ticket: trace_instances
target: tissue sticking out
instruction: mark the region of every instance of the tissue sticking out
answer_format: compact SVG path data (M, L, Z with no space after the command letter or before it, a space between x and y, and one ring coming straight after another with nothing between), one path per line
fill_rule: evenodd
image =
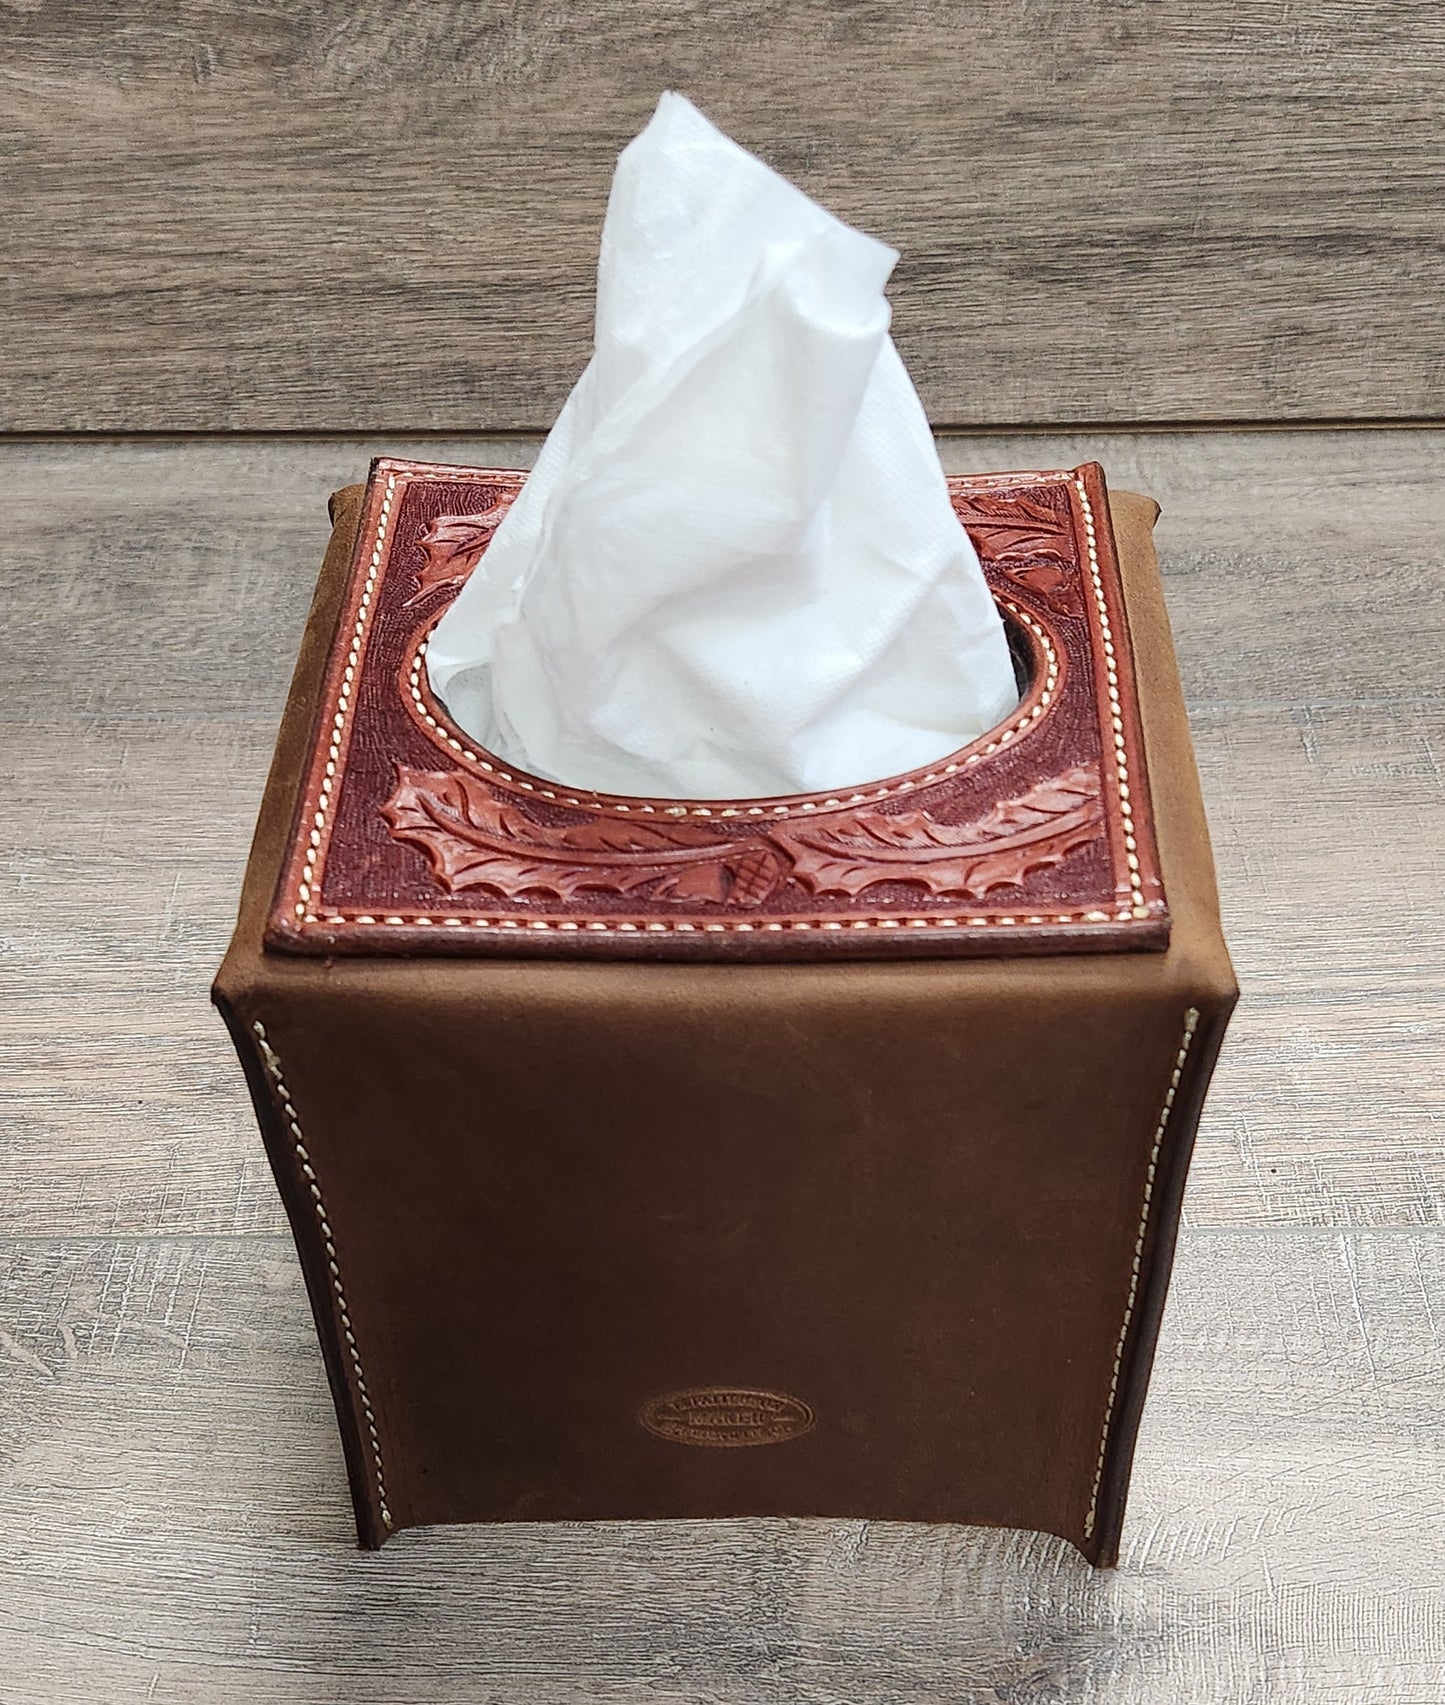
M645 130L621 153L611 190L599 258L594 353L547 438L530 478L432 638L426 658L432 687L467 734L510 762L547 778L603 792L698 799L750 797L838 789L932 763L986 731L1013 710L1018 696L1003 627L968 537L954 514L926 415L891 339L884 287L898 254L844 224L718 130L681 96L666 93Z

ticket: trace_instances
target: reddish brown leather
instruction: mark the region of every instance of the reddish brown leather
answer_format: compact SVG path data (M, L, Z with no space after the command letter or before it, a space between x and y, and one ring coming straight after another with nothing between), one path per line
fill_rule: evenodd
M512 769L457 730L428 689L423 655L430 631L478 561L526 477L520 470L475 470L383 458L374 464L319 711L311 760L267 933L268 946L293 951L721 958L877 957L1163 948L1169 932L1139 738L1137 699L1102 472L1096 464L1054 473L977 476L950 480L952 495L1028 664L1029 682L1019 707L1002 725L931 767L828 794L699 802L598 795Z
M311 1290L342 1428L362 1543L419 1523L478 1520L813 1515L1003 1524L1060 1533L1100 1564L1113 1560L1195 1121L1236 990L1219 926L1209 847L1150 536L1155 505L1124 493L1111 498L1172 936L1166 951L816 963L705 963L426 956L319 956L265 951L262 938L312 751L312 732L362 506L359 488L342 493L247 871L238 927L214 992L236 1040Z

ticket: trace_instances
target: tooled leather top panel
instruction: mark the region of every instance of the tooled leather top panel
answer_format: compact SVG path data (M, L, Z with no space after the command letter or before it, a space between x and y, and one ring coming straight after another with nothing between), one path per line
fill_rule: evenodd
M430 694L423 660L428 633L475 565L526 476L519 470L478 470L386 459L374 463L350 580L326 675L304 787L267 932L268 949L315 954L522 954L755 960L1162 949L1170 926L1156 855L1130 645L1101 471L1094 463L1075 470L950 478L952 497L1006 618L1028 683L1017 711L1000 727L932 767L826 795L707 801L649 799L582 792L513 769L465 738Z

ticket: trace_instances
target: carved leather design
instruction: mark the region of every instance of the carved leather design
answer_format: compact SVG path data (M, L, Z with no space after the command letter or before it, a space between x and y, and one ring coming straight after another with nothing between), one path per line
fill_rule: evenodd
M859 811L831 814L791 827L732 837L683 823L651 824L602 818L563 828L542 826L503 802L481 781L458 771L418 772L401 768L397 789L381 810L395 835L423 847L439 882L451 893L481 887L515 900L532 893L570 900L587 891L632 894L648 891L652 899L722 901L756 907L771 897L790 872L812 893L857 896L878 883L916 883L932 894L982 897L996 887L1019 887L1027 874L1059 861L1097 836L1102 822L1097 768L1082 765L991 808L981 820L960 825L941 824L926 812Z
M587 890L628 895L650 887L654 898L724 900L734 887L738 869L759 843L719 840L707 830L684 823L654 823L598 818L560 828L539 824L515 807L502 802L487 784L457 771L417 772L402 768L397 789L381 810L396 836L422 846L438 879L451 892L483 886L511 899L538 893L569 900ZM767 896L754 879L748 885L751 905Z
M997 887L1020 889L1027 875L1062 861L1070 852L1096 839L1102 824L1099 775L1095 766L1082 765L1034 785L1019 797L994 804L980 819L960 825L941 824L926 812L861 811L823 818L776 832L773 838L788 852L798 878L814 893L857 896L877 883L902 881L919 884L935 895L981 898Z
M416 572L416 592L408 601L408 605L420 602L436 589L445 589L454 594L476 566L512 501L513 492L498 490L488 508L475 514L438 516L426 525L417 542L424 561Z
M934 767L823 796L733 801L648 800L599 795L517 772L470 744L428 692L423 646L441 612L476 567L526 475L383 460L374 469L308 779L267 937L268 947L305 952L531 952L718 957L767 957L1159 948L1169 923L1153 845L1127 629L1098 469L950 480L956 511L973 539L1030 677L1019 709L1003 726Z

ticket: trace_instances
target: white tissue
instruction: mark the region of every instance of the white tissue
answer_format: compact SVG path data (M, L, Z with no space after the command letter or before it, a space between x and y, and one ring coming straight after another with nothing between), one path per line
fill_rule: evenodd
M843 224L716 129L684 98L668 93L616 166L602 239L593 356L565 405L523 490L428 646L431 685L466 733L513 764L573 786L616 793L711 798L832 790L932 763L997 724L1018 701L1002 625L967 536L953 513L927 419L890 336L884 288L897 252Z

